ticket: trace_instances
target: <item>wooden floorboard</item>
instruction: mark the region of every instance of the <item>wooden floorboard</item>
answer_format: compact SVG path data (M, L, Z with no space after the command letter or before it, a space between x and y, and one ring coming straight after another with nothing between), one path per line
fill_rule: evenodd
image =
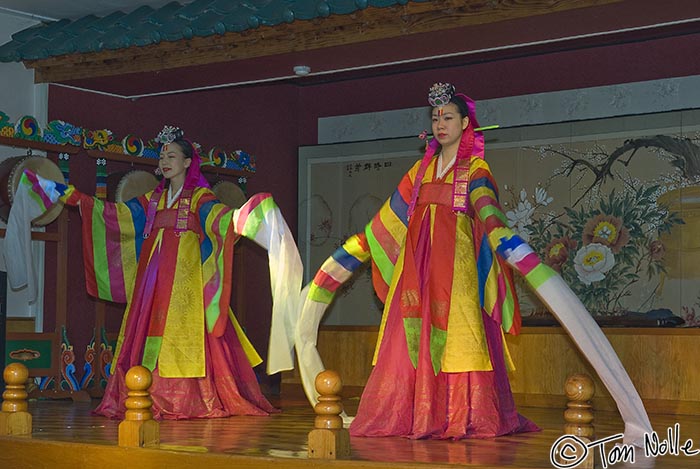
M273 401L282 412L265 417L251 417L243 416L221 419L166 421L160 423L161 446L155 449L118 448L117 443L119 421L91 415L90 411L97 402L87 403L53 400L30 401L30 411L33 417L33 432L31 437L0 437L0 468L110 467L170 467L174 468L205 467L212 469L235 466L254 469L267 467L284 468L306 467L411 468L452 468L459 466L486 468L514 467L519 468L552 468L549 457L552 443L562 435L562 409L520 408L521 413L540 425L543 431L483 440L439 441L396 438L351 438L352 455L349 460L332 462L307 459L307 434L313 427L314 413L302 398L289 398ZM688 439L693 440L693 448L700 448L700 416L650 415L652 423L661 440L667 437L668 429L679 423L681 445ZM641 461L638 454L634 465L615 464L607 467L629 467L682 468L693 467L700 463L700 455L693 457L667 455L651 461ZM597 412L595 418L596 438L603 438L622 432L622 423L616 412ZM348 412L353 414L356 400L345 402ZM599 457L595 467L604 467ZM614 446L607 444L606 455Z

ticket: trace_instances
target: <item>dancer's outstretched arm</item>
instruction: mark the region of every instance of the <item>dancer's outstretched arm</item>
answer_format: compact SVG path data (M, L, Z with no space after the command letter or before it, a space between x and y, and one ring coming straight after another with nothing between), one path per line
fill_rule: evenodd
M639 394L614 350L600 328L582 303L558 273L543 263L532 249L508 227L495 192L495 185L487 163L480 159L473 159L470 180L470 201L481 221L487 226L489 243L513 268L521 273L530 286L561 324L593 367L615 401L625 425L624 442L642 448L644 441L644 432L650 433L652 428Z

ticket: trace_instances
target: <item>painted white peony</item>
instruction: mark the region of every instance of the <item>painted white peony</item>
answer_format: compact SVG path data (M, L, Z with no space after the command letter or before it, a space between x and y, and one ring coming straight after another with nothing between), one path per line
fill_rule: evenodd
M574 259L574 266L579 278L584 284L589 285L594 282L600 281L605 279L605 273L612 269L615 264L615 260L614 255L608 246L598 243L592 243L582 247L577 253Z
M520 200L515 210L511 210L506 213L506 217L510 228L514 229L521 238L525 241L529 241L530 231L528 228L532 223L532 216L535 209L527 198L527 192L522 188L520 195Z

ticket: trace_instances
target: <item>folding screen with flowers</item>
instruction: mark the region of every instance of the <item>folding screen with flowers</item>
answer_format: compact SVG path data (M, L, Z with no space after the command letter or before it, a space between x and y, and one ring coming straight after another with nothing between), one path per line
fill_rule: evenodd
M607 324L659 326L700 325L700 111L677 112L501 130L493 133L487 141L487 157L500 187L500 199L510 225L538 252L545 262L560 273L599 322ZM526 324L546 323L547 312L525 288L519 288L522 309Z

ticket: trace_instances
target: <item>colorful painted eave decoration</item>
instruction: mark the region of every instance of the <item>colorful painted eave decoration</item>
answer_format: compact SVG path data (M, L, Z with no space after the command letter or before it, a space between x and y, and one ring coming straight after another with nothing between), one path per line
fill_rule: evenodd
M39 24L12 35L12 40L0 47L0 62L16 62L28 60L37 60L77 53L90 53L108 50L118 50L134 46L138 47L229 33L239 33L263 26L273 26L307 20L315 20L333 15L348 15L369 7L382 8L407 4L410 0L259 0L244 2L237 0L195 0L183 5L175 1L155 9L148 6L142 6L128 13L117 11L103 17L89 15L72 21L68 19ZM429 0L412 0L417 3Z
M146 141L130 133L122 138L116 138L111 130L105 129L94 130L82 128L61 120L53 120L43 129L33 116L24 116L15 123L11 122L9 118L4 112L0 111L0 136L59 145L71 145L87 149L138 157L157 159L159 157L158 150L158 143L151 139ZM242 150L237 150L229 152L220 147L216 146L207 152L201 152L203 160L208 161L211 166L244 171L254 173L256 169L255 157Z

